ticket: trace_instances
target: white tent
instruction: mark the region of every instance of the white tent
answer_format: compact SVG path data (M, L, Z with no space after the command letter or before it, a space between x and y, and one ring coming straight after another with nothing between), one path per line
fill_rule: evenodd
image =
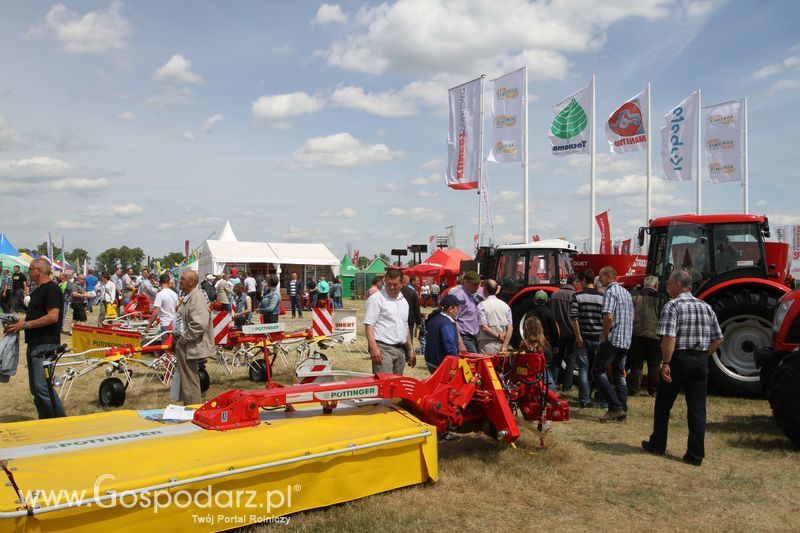
M233 242L237 242L238 240L235 235L233 231L229 221L226 220L226 222L223 228L220 232L219 236L217 240L220 241Z
M223 273L226 264L270 263L278 265L282 263L267 243L263 242L247 242L235 241L207 240L200 249L199 270L201 276Z
M269 246L283 264L302 264L322 266L339 266L340 262L336 256L323 244L319 243L277 243L269 242Z

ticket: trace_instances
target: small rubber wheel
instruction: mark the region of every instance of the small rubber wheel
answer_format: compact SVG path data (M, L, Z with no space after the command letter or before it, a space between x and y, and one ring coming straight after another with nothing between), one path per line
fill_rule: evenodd
M249 366L248 372L250 380L256 382L266 382L266 367L265 363L263 359L259 359L251 362Z
M100 385L98 395L101 406L106 407L119 407L123 405L126 397L126 388L124 383L119 378L111 377L103 380Z
M206 392L209 388L211 384L211 380L209 375L206 369L200 368L198 371L200 384L201 392Z

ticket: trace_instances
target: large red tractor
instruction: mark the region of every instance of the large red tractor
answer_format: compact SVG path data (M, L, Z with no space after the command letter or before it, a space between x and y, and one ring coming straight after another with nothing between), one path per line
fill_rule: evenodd
M759 369L756 363L756 350L772 344L772 319L779 300L788 293L793 282L789 276L789 248L787 244L765 241L770 234L768 219L763 216L740 214L722 215L683 215L653 219L648 228L639 228L639 242L643 244L645 233L649 234L650 240L646 273L658 276L663 291L670 273L679 268L691 273L694 283L693 294L711 305L718 317L725 341L710 360L710 382L715 389L739 394L754 395L761 392ZM626 285L640 285L641 275L623 279Z
M772 329L775 336L773 345L758 351L757 359L760 369L763 387L779 427L796 445L800 446L800 291L796 291L782 297L774 314Z

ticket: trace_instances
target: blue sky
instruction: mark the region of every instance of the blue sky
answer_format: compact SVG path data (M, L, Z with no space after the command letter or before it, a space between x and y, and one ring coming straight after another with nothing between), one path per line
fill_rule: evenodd
M702 88L704 105L742 97L750 98L750 211L769 215L774 225L800 223L795 199L800 169L795 145L800 117L800 3L696 0L587 1L443 0L325 4L310 2L111 1L1 2L0 25L0 227L18 247L65 235L67 248L84 247L92 256L113 245L141 246L152 257L182 249L185 238L197 245L229 219L240 240L324 242L339 256L350 240L364 255L420 242L454 224L459 247L468 251L476 228L477 196L445 188L447 88L484 74L490 79L528 64L531 232L546 237L562 236L579 244L589 233L588 156L551 157L545 134L552 118L551 106L597 76L598 211L610 209L613 238L628 238L644 223L644 152L609 155L601 124L614 108L652 82L654 216L694 211L694 183L661 182L658 131L663 115L695 89ZM519 164L490 165L495 242L522 241L522 179ZM704 213L741 211L742 186L703 184Z

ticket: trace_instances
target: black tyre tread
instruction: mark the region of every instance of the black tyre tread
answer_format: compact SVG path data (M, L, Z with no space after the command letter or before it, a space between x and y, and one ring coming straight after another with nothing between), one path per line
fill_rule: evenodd
M206 369L200 369L198 370L201 392L206 392L210 388L211 380L209 375Z
M713 295L707 301L717 315L720 325L733 316L748 314L759 316L771 323L775 307L778 302L778 297L762 288L736 288L719 295ZM710 387L716 391L752 396L756 396L762 393L761 381L749 382L734 380L720 370L715 363L714 358L709 359L709 377Z
M256 382L262 382L266 381L266 373L265 362L260 359L252 362L248 367L248 375L250 380Z
M800 355L787 357L779 366L773 375L768 393L768 400L777 424L786 436L800 448Z
M519 332L520 328L520 323L522 319L535 305L532 294L530 298L524 298L519 301L514 303L512 307L512 314L513 326L512 337L510 342L510 346L515 349L518 348L521 340L521 336Z
M99 403L105 407L120 407L124 404L126 396L126 385L118 378L113 377L109 378L105 378L101 383L98 390L98 395ZM104 396L108 395L108 402L104 401Z

